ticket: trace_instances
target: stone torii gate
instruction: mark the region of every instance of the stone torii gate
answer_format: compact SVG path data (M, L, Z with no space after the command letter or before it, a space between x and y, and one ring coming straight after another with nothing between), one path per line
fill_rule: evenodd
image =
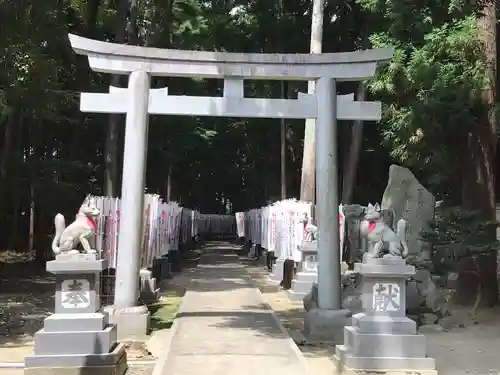
M137 301L141 237L143 222L143 197L148 135L148 114L237 117L316 119L316 161L317 221L320 234L318 241L318 296L320 310L324 311L322 320L334 319L341 311L340 264L338 214L337 120L358 120L375 121L381 118L381 102L355 102L352 96L337 96L336 84L340 81L360 81L373 77L378 62L387 61L392 57L393 49L377 49L345 53L321 54L251 54L172 50L123 45L97 41L70 34L69 38L75 53L87 56L91 68L96 72L129 75L128 88L110 87L109 93L82 93L80 107L82 112L105 113L125 113L126 117L121 206L115 297L115 319L120 337L136 336L142 329L145 333L148 316L145 307L136 307ZM175 96L168 94L168 88L150 89L150 76L215 78L225 80L223 97ZM291 80L316 81L316 94L299 94L297 99L244 98L244 79ZM321 329L325 329L324 323L320 323Z

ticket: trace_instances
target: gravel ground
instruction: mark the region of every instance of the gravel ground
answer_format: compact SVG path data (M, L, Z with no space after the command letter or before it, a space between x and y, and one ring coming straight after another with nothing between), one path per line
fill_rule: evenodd
M125 374L126 375L151 375L153 372L154 365L130 365L129 363L129 367Z

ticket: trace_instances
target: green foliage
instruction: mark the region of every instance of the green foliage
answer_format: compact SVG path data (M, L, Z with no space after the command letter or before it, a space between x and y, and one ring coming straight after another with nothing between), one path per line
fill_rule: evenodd
M6 183L0 186L0 224L8 235L14 226L24 229L32 198L37 208L36 232L51 233L53 210L72 210L90 190L100 194L103 186L105 140L110 116L99 114L82 114L79 110L79 92L108 92L110 76L90 71L87 59L71 52L67 32L111 42L118 30L120 0L28 0L0 1L0 146L2 150L0 168ZM396 49L395 57L369 82L372 95L384 103L383 120L378 126L365 126L355 199L359 203L379 199L385 186L388 164L395 160L421 171L421 182L439 195L460 194L460 187L453 178L461 166L459 156L463 136L484 112L477 97L486 83L484 59L477 45L476 10L466 0L354 0L343 2L327 2L324 15L323 52L340 52L367 48L367 40L374 47L393 45ZM256 207L279 195L280 157L280 120L150 116L147 179L148 191L164 194L168 171L172 165L173 198L181 200L184 205L208 211L222 210L222 197L232 200L236 211ZM305 53L309 52L312 1L306 0L281 2L264 0L137 0L135 12L129 12L126 42L150 47L256 53ZM296 197L299 189L304 121L287 121L287 168L289 197ZM185 79L162 77L153 80L153 87L167 87L175 95L221 96L223 84L210 79ZM279 82L245 80L246 97L277 97L281 95ZM340 165L344 164L350 141L349 124L341 123L339 131ZM306 82L289 82L288 93L293 97L307 90ZM338 85L342 93L354 92L355 85L343 82ZM124 121L122 117L119 124L119 155L122 149ZM36 186L34 198L30 195L32 186Z
M485 60L480 47L475 12L466 1L423 1L417 6L414 2L398 1L359 0L360 6L378 16L378 23L370 37L373 47L395 46L395 57L370 82L370 90L385 102L381 129L385 145L398 162L423 172L426 184L436 194L443 196L461 167L458 154L464 147L463 139L471 127L478 123L478 116L485 112L481 107L480 93L488 85Z
M466 210L454 207L443 210L443 213L432 222L429 230L422 233L422 239L430 244L432 251L432 259L435 270L439 272L455 271L456 273L459 260L465 257L476 256L498 251L500 243L496 240L492 240L492 235L499 224L487 220L483 220L479 212Z

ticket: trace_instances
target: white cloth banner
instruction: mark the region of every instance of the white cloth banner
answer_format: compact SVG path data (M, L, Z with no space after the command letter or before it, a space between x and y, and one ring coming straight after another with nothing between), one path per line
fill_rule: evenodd
M300 221L305 212L310 218L312 213L312 208L311 204L293 199L278 201L268 206L257 209L252 209L243 213L239 212L234 215L237 223L237 232L239 237L243 237L254 244L260 245L269 251L274 251L276 257L283 259L292 259L297 262L301 261L301 253L298 249L305 237L305 224ZM345 233L345 220L342 205L339 205L340 252L342 257Z
M236 232L236 222L233 215L203 215L196 211L182 208L177 202L164 202L159 195L146 194L144 198L143 229L140 252L140 264L142 268L152 267L154 259L166 255L170 251L179 250L179 244L185 244L198 234L210 233L231 234ZM108 260L109 268L116 268L116 264L118 248L120 215L120 199L109 197L93 197L101 214L98 220L97 232L92 244L101 253L103 258Z
M245 214L242 212L237 212L235 215L236 219L237 231L237 236L240 237L245 237Z

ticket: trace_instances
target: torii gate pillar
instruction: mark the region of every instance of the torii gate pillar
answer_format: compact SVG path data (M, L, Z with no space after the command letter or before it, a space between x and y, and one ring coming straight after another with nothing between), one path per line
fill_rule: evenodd
M305 323L311 332L330 335L330 341L341 341L347 311L341 310L341 296L338 212L337 120L379 120L381 116L381 102L358 102L347 96L337 96L336 81L363 81L374 75L377 63L389 60L394 52L391 48L333 54L250 54L171 50L140 47L101 42L70 35L70 42L76 53L88 56L90 67L97 72L130 75L128 89L111 88L107 94L82 93L80 107L83 112L106 113L123 113L127 114L123 172L121 218L117 259L117 274L113 315L121 338L135 337L138 332L145 332L147 325L147 310L137 305L140 251L143 215L144 176L146 163L147 127L148 114L236 117L317 119L316 142L318 246L318 309L308 315ZM224 97L201 97L168 95L168 89L149 89L149 76L192 77L224 79ZM243 86L245 79L290 80L317 81L316 94L300 94L297 99L244 98Z
M105 307L110 316L110 321L118 326L117 334L120 341L137 340L145 339L148 332L150 314L146 306L136 306L139 292L140 248L142 244L146 163L148 138L148 113L150 82L150 75L142 69L131 73L129 77L128 90L135 94L129 96L125 127L125 134L120 214L119 238L115 286L114 307Z

